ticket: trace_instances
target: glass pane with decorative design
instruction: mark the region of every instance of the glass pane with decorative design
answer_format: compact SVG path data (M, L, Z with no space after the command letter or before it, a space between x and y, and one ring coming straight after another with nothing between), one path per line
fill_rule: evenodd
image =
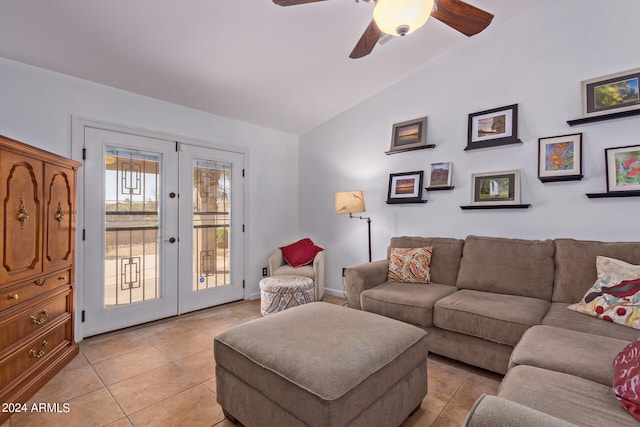
M105 251L104 304L106 308L156 299L160 297L159 285L160 275L159 261L160 215L160 175L162 154L107 146L105 150Z
M193 164L193 252L193 273L194 281L192 290L197 291L230 284L230 239L231 177L232 163L199 159L194 159Z

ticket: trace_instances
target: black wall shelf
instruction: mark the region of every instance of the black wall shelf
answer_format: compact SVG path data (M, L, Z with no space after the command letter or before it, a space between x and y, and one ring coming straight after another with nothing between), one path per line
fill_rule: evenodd
M393 205L398 204L422 204L427 203L427 200L409 201L391 201L387 200L386 203L389 204Z
M568 125L572 126L595 122L627 117L635 116L640 114L640 108L635 110L625 111L612 113L604 115L583 118L571 120L567 121Z
M431 149L435 148L436 144L428 144L423 146L410 148L394 150L390 151L386 151L385 154L389 155L394 154L412 151L427 149Z
M455 186L445 186L443 187L426 187L425 190L430 191L438 191L447 190L451 190L455 188Z
M497 140L493 140L481 141L468 144L464 149L464 151L469 151L477 149L489 148L494 147L509 145L520 144L524 144L521 140L516 138L516 139L510 141L504 142Z
M470 210L503 209L524 209L529 208L532 204L503 204L499 205L466 205L460 206L461 209L466 210Z
M640 191L615 191L617 192L595 193L588 193L585 195L589 198L608 198L631 197L636 197L640 196Z

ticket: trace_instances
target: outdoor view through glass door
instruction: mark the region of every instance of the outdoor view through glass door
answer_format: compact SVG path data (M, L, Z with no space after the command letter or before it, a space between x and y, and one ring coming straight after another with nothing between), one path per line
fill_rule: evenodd
M242 171L242 154L220 151L213 153L209 150L201 147L182 145L180 155L181 159L180 170L190 170L189 178L182 176L180 194L190 196L190 205L181 205L180 214L180 229L181 245L192 248L191 253L181 252L181 265L191 265L190 272L186 267L180 271L181 282L186 286L181 286L179 295L181 310L189 311L209 306L212 299L221 298L228 300L240 299L243 295L241 271L242 267L238 250L242 245L242 226L243 220L240 208L243 200Z
M85 181L84 308L85 312L84 337L243 298L242 221L242 169L243 155L182 144L182 150L176 150L176 144L152 138L87 128L85 134L86 157L85 166Z

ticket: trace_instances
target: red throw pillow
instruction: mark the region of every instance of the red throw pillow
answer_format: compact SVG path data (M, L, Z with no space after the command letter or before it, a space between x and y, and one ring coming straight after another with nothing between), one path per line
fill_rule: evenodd
M613 391L616 397L622 404L629 413L640 421L640 339L631 343L621 350L614 360Z
M295 267L303 266L312 262L318 252L323 251L323 248L316 246L311 239L305 238L286 246L280 247L285 260L290 266Z

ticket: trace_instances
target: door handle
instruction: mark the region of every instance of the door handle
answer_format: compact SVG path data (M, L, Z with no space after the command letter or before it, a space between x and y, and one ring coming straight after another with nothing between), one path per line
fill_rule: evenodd
M165 242L174 243L176 242L176 238L174 237L172 237L167 240L165 240Z

